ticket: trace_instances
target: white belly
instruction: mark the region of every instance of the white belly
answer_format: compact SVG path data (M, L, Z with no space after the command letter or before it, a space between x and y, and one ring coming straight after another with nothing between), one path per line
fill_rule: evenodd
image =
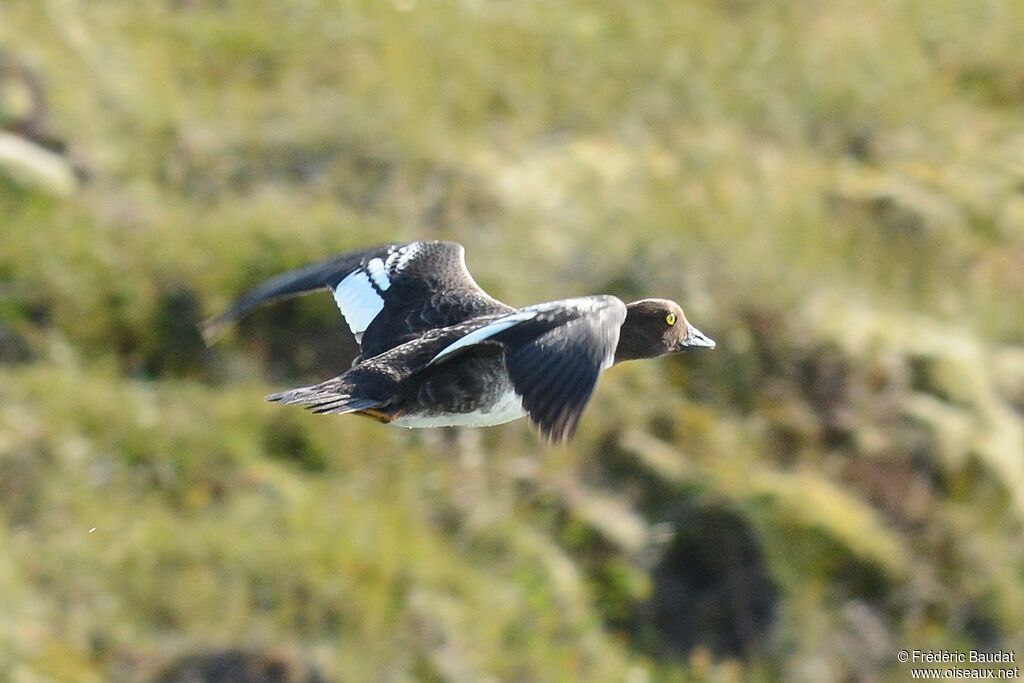
M526 413L522 406L521 397L513 391L509 390L502 395L499 400L487 408L468 413L456 413L429 415L403 415L393 420L390 424L407 428L422 428L452 426L461 426L478 427L498 425L524 417Z

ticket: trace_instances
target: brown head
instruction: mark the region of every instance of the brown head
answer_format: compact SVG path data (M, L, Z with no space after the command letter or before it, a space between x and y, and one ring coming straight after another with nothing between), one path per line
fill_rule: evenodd
M614 359L616 363L629 360L653 358L694 348L715 348L715 342L689 323L679 305L672 301L661 299L646 299L627 304L627 315L622 325Z

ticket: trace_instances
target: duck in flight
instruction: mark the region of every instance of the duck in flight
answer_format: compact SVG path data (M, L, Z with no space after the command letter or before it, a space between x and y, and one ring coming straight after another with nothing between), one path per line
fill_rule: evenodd
M203 324L204 337L211 343L222 328L264 303L317 290L330 290L361 350L350 369L333 379L267 396L268 401L302 405L316 413L359 414L402 427L491 426L527 416L540 433L553 443L571 439L601 371L621 361L654 358L699 347L714 348L716 343L689 323L678 303L662 299L646 299L626 304L614 296L600 295L559 300L516 309L494 299L479 287L466 268L463 246L449 241L419 241L361 249L280 275L245 293L225 312Z

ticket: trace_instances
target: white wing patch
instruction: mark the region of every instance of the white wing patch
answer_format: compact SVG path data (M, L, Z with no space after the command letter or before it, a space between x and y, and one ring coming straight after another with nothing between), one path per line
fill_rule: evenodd
M521 322L533 319L538 314L538 310L524 310L494 321L462 337L442 350L428 363L427 367L434 365L458 350L481 342Z
M416 258L422 251L422 246L418 243L413 243L394 250L388 255L385 265L388 272L397 274L406 268L410 262Z
M352 272L339 283L334 290L334 297L336 302L358 343L362 344L362 335L385 306L383 295L392 285L392 280L408 267L410 263L426 252L422 243L415 242L402 247L389 249L385 258L374 257Z
M362 336L376 316L383 310L384 301L380 294L371 282L370 278L374 277L372 269L369 273L360 268L350 274L341 281L334 290L334 298L340 310L356 339L357 343L361 343ZM381 267L380 274L387 280Z
M385 263L379 258L372 258L366 265L366 270L372 280L380 290L385 291L390 287L390 281L385 269Z

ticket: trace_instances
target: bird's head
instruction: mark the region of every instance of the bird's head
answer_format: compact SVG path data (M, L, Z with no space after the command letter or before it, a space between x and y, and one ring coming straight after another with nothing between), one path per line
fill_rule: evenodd
M621 327L615 358L616 363L629 360L654 358L695 348L715 348L715 342L689 323L679 305L673 301L662 299L645 299L627 304L627 315Z

